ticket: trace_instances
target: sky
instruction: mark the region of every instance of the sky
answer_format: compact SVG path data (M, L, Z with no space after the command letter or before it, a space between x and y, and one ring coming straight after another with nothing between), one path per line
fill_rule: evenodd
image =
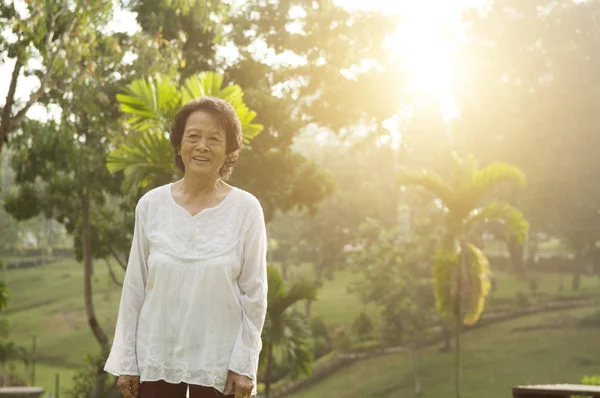
M454 73L453 56L460 42L463 26L460 21L461 12L468 7L485 5L486 0L336 0L337 4L352 9L370 9L379 10L387 14L395 14L401 17L396 34L390 39L391 51L403 55L407 61L409 88L416 96L435 100L446 120L458 116L459 111L451 89ZM120 9L115 13L112 28L117 31L126 31L133 32L137 27L134 14ZM4 104L13 64L8 62L0 67L0 102ZM38 86L38 80L33 77L28 78L20 77L17 97L23 99ZM38 105L30 110L29 117L44 119L46 115L44 108ZM17 0L17 4L23 1Z

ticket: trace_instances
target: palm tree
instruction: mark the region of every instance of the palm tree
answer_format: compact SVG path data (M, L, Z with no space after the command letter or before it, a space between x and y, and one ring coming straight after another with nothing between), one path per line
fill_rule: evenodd
M286 361L292 379L296 378L302 373L310 375L313 358L310 340L311 336L306 319L301 312L293 308L295 304L305 300L314 300L317 295L317 288L313 283L303 280L296 282L287 290L280 273L276 268L268 266L268 306L266 319L262 334L263 347L260 354L260 371L264 374L265 397L269 398L271 384L274 382L273 372L275 365L275 350L280 349L282 359Z
M477 322L484 308L485 301L490 289L490 268L488 260L477 244L482 229L491 223L498 223L503 226L506 234L520 244L525 241L529 226L522 213L510 204L500 201L489 201L495 187L504 182L515 183L520 187L525 186L525 176L518 167L498 161L480 169L474 157L470 156L463 160L454 155L455 166L450 180L446 181L439 176L426 170L402 172L398 181L403 185L416 185L427 189L440 201L445 212L445 233L436 254L436 258L433 268L433 277L438 312L443 316L455 316L456 396L460 398L460 331L463 325L472 325ZM469 306L465 314L462 308L462 298L465 292L465 275L468 280L468 286L470 291Z
M252 123L257 114L248 108L243 101L243 92L240 86L235 84L223 85L223 76L213 72L203 72L188 78L180 87L171 77L158 74L147 79L138 79L126 86L126 94L117 94L121 112L128 118L126 122L129 133L117 138L116 147L107 158L107 167L112 172L124 171L125 177L123 188L127 190L162 184L172 180L177 171L173 167L172 152L168 137L171 121L181 106L193 99L205 96L213 96L226 100L234 107L241 122L244 136L244 143L248 143L262 131L263 125Z

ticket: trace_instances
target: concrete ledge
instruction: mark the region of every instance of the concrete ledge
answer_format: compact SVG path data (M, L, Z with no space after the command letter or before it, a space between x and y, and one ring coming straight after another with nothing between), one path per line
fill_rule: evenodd
M41 397L44 392L44 388L40 387L0 387L0 398L37 398Z

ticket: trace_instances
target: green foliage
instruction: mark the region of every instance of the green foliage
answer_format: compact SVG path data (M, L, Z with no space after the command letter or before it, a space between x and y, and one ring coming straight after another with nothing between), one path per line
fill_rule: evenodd
M363 236L372 236L376 234L375 238L365 241L364 247L352 255L352 263L356 272L360 274L362 278L352 286L353 290L359 293L365 303L374 302L381 311L381 315L384 321L385 338L387 343L414 345L418 345L420 337L425 329L434 323L434 297L432 293L429 265L433 259L427 247L421 243L421 236L413 235L411 240L405 242L401 240L398 228L383 229L377 222L363 225ZM360 323L364 332L370 329L367 320L363 318Z
M369 316L366 313L362 312L357 316L352 326L353 331L355 332L361 341L362 341L368 338L373 330L373 324Z
M10 331L11 329L9 320L3 316L0 320L0 379L3 385L6 380L12 381L15 377L10 372L7 368L8 362L19 361L25 364L29 364L30 357L29 352L23 347L11 340L9 340ZM0 310L6 309L8 302L8 293L6 283L6 281L0 281Z
M556 320L557 312L518 319L474 330L464 335L464 355L468 370L463 373L463 390L461 396L465 398L510 398L512 387L525 384L554 383L581 383L582 374L594 375L597 370L597 359L600 354L600 347L597 343L598 329L565 328L539 332L513 332L518 327L533 327ZM358 361L298 392L290 394L290 398L329 398L334 390L336 396L369 398L414 397L414 385L410 382L413 372L407 352L381 356ZM454 392L451 356L446 352L441 352L436 345L419 350L419 363L422 370L421 381L423 386L422 397L427 398L450 397ZM569 317L589 313L590 309L560 312L561 316Z
M470 278L470 291L471 289L470 305L464 319L465 325L472 325L477 322L484 308L485 300L490 291L491 285L490 281L491 275L489 261L479 248L470 243L466 243L462 250L466 250L469 260L470 268L468 274Z
M436 300L436 306L439 313L443 316L454 315L454 302L453 298L455 289L454 285L455 275L459 268L458 258L455 252L442 249L437 249L435 259L433 266L433 278Z
M327 327L323 321L321 317L315 316L316 317L312 317L310 326L312 338L320 338L329 339L329 332Z
M600 376L584 376L582 379L582 384L587 385L595 385L600 386Z
M264 126L263 132L254 139L241 156L231 179L231 183L255 194L263 204L267 220L271 220L278 210L315 210L316 206L332 192L333 181L317 163L294 151L293 145L302 132L317 127L344 133L357 124L368 126L371 131L382 131L381 123L397 112L402 90L398 65L383 48L385 36L396 29L395 18L372 12L349 11L332 1L298 2L250 0L239 4L215 0L204 2L210 13L209 21L202 7L192 6L187 13L185 6L160 0L141 1L132 0L125 3L136 14L143 31L151 37L158 37L182 50L181 76L183 80L201 71L217 71L223 74L225 81L239 85L244 93L244 102L257 113L256 123ZM258 47L277 57L293 53L301 62L271 62L272 56L264 57ZM235 51L235 57L221 57L216 54L217 45L225 45ZM303 33L289 31L289 27L299 22L303 27ZM364 71L364 63L367 58L371 67ZM319 263L332 264L331 259L325 258Z
M433 269L434 280L438 311L445 316L454 312L454 306L464 293L464 289L458 290L458 282L462 282L465 263L461 265L460 256L462 251L466 251L472 265L466 271L470 278L471 295L469 308L463 322L470 325L475 323L483 310L486 297L489 291L489 263L481 251L469 240L477 240L478 229L492 221L501 224L507 235L514 237L520 245L527 237L529 226L523 214L514 207L507 203L496 201L481 207L481 202L494 192L493 188L504 182L512 182L522 187L526 179L522 172L514 166L499 162L492 163L480 170L473 155L463 159L455 155L455 165L448 183L439 176L427 171L407 171L400 174L399 182L404 185L418 185L428 190L442 202L446 209L446 236L442 245L437 254ZM456 242L465 242L459 247L455 249ZM459 317L464 314L454 314Z
M9 90L0 125L0 151L9 134L20 128L27 112L34 103L48 103L48 95L59 81L65 91L78 84L96 68L94 62L88 62L93 56L96 45L89 45L98 41L97 26L105 26L111 14L113 3L100 0L93 0L85 2L53 1L32 0L24 3L27 9L25 13L19 11L11 4L0 8L0 24L5 32L10 30L12 34L11 40L0 39L0 58L7 57L14 61L9 85L18 88L20 75L36 75L40 81L39 87L34 92L26 94L26 102L15 101L15 93L19 90ZM32 63L28 61L35 58L37 62Z
M496 201L472 212L466 219L466 228L473 227L477 225L497 223L504 228L506 239L514 238L521 246L526 241L529 229L529 225L523 213L509 204Z
M124 170L123 189L128 190L163 184L176 174L172 161L172 150L167 135L176 112L185 104L193 99L205 96L212 96L224 99L234 107L241 122L246 145L263 130L262 125L253 123L257 113L250 110L243 101L243 92L239 85L231 84L223 87L223 76L213 72L203 72L188 78L180 88L171 77L158 74L153 77L135 80L126 87L127 94L118 94L119 109L126 118L130 132L118 140L117 148L111 151L106 164L111 173Z
M90 354L86 354L84 361L73 378L73 386L64 394L69 398L92 398L92 391L93 391L99 369L101 369L106 361L106 357L102 354L98 354L94 355ZM104 391L108 391L115 385L115 377L111 375L107 375L105 382L105 386Z
M0 342L0 363L3 369L7 361L19 360L28 363L29 359L29 353L25 348L18 345L12 341L2 340Z
M526 4L517 0L491 1L485 13L469 13L463 56L469 59L469 72L470 84L457 97L462 106L461 118L453 123L452 130L456 131L466 150L486 162L499 160L513 163L525 172L530 182L520 198L519 208L525 212L534 229L557 235L574 250L584 257L590 254L600 236L597 226L600 221L600 192L597 185L591 182L600 169L595 159L593 132L599 129L599 121L593 116L598 104L600 81L593 66L600 60L600 55L593 49L600 36L593 26L600 6L597 2L566 2L548 12L537 12L549 5L546 0L536 0ZM571 161L554 168L557 157ZM545 43L541 48L534 43ZM577 272L579 263L572 268ZM496 60L492 66L490 59Z
M289 371L289 375L293 380L301 374L310 374L313 358L310 330L308 323L304 315L294 309L295 305L306 300L315 300L317 296L316 286L310 282L301 280L292 284L288 289L285 285L277 268L268 266L268 306L266 319L262 334L263 349L261 351L259 361L259 367L268 388L276 380L272 380L274 368L278 366L274 353L276 349L281 351L282 360Z

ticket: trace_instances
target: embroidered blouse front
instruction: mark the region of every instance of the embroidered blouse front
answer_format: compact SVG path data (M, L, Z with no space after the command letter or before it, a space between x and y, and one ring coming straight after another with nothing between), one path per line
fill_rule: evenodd
M262 347L261 336L267 309L266 232L263 211L257 199L249 193L234 187L223 201L215 207L206 209L193 216L175 202L169 184L152 190L142 197L136 206L134 235L123 286L113 345L104 369L113 375L139 375L141 381L164 380L171 383L183 382L213 387L223 393L229 369L256 381L259 354Z

